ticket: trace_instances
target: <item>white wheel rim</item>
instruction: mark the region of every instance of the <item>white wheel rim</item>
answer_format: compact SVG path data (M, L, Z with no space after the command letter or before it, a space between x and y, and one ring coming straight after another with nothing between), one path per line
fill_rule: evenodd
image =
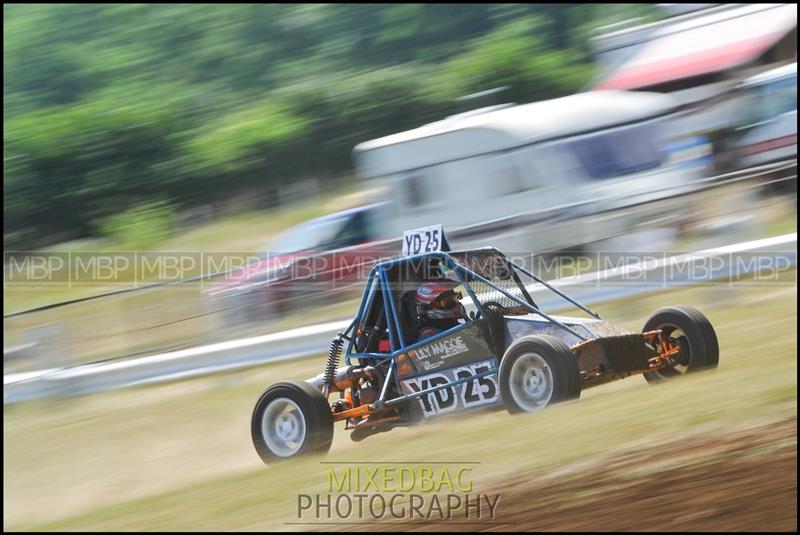
M550 367L540 355L533 353L526 353L517 358L512 367L510 375L510 392L517 405L526 411L531 412L539 410L547 406L553 396L553 375Z
M261 421L261 429L263 440L270 451L280 457L288 457L297 453L304 443L306 436L306 422L300 407L291 399L280 397L270 402L264 411Z

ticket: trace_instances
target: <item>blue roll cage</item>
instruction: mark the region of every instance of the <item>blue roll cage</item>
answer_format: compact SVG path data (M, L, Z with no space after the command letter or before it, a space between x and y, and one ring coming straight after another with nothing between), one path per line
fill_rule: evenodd
M407 351L430 343L465 328L475 321L486 316L483 307L470 286L468 280L476 280L488 286L524 308L543 317L552 323L561 327L586 342L589 338L557 320L536 307L501 288L487 279L455 261L448 252L432 252L385 261L377 264L371 269L356 317L343 333L343 337L348 341L345 353L345 363L350 366L352 359L368 359L390 360L389 369L381 389L379 399L373 404L375 408L387 407L440 390L497 373L497 367L484 372L459 379L445 384L386 400L389 383L393 381L399 393L400 386L396 371L398 357ZM411 344L406 345L388 278L388 270L398 265L428 259L439 259L446 267L454 272L459 282L464 288L478 311L478 315L457 326L446 331ZM379 290L383 301L386 326L389 331L390 353L357 352L354 347L355 329L365 321L365 316ZM514 262L496 249L489 248L475 250L496 252L506 260L511 268L523 273L596 319L602 319L599 314L582 304L574 300L525 268ZM395 342L399 342L399 348Z

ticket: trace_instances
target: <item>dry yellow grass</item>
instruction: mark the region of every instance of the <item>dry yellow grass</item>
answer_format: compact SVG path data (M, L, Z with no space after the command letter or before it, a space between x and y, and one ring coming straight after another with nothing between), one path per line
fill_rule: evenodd
M167 385L111 392L78 399L34 403L5 409L4 517L6 529L175 529L179 530L286 529L295 517L297 494L323 491L327 480L317 457L268 468L262 467L249 440L249 418L253 403L263 387L274 380L309 377L321 368L321 357ZM653 388L638 376L587 391L578 402L552 407L540 413L515 417L499 412L447 420L379 435L355 446L338 430L328 461L431 461L452 460L480 462L474 478L476 488L496 487L511 476L558 465L565 471L626 451L687 437L746 428L796 416L796 271L784 272L782 283L765 288L750 282L671 291L594 307L608 318L632 329L639 328L648 314L664 304L688 304L703 309L717 329L721 347L720 369Z

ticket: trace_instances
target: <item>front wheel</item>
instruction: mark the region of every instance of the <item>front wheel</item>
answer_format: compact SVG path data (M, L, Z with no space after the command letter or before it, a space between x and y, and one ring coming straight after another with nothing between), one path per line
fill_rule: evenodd
M327 452L331 445L333 434L333 420L330 407L326 399L318 389L306 382L288 381L274 384L263 393L256 404L251 421L251 432L253 443L261 459L268 464L272 462L305 454Z
M579 398L581 390L581 381L580 370L575 355L565 343L554 337L547 335L535 335L519 339L506 350L501 362L498 375L501 396L509 413L531 412L538 411L551 404Z
M658 330L662 330L662 336L668 338L680 348L680 353L675 363L671 367L661 370L644 374L646 380L650 383L656 383L700 370L717 368L719 360L719 348L717 336L710 322L700 311L688 306L671 306L659 309L648 319L643 328L643 332Z

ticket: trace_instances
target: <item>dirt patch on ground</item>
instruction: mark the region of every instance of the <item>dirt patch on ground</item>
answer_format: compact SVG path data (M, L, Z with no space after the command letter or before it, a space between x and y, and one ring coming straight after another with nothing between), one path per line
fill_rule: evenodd
M693 438L656 449L651 448L605 459L598 463L584 465L578 470L565 467L521 475L515 480L508 480L491 490L481 487L481 492L502 494L497 510L498 517L482 525L478 523L465 525L466 519L457 517L450 523L442 521L419 525L371 524L370 529L402 530L558 531L797 531L797 420L793 418L768 425L728 434Z

